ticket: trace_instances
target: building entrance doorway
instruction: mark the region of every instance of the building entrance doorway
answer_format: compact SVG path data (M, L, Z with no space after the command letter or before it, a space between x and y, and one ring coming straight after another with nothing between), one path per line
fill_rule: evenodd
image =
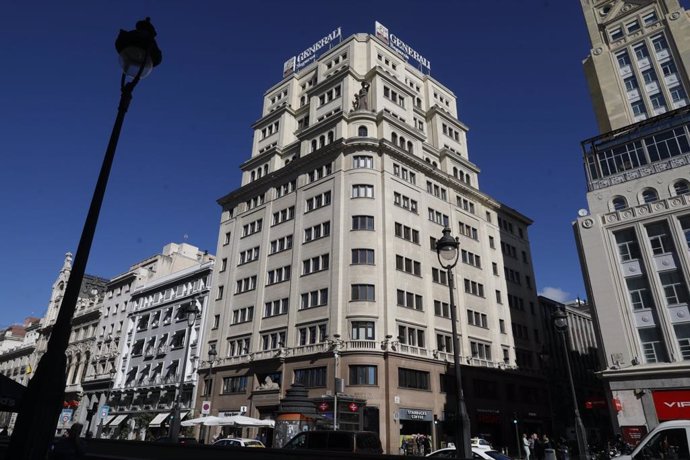
M429 453L433 450L434 443L433 434L433 416L431 410L407 409L399 409L400 435L399 446L401 455L425 455Z

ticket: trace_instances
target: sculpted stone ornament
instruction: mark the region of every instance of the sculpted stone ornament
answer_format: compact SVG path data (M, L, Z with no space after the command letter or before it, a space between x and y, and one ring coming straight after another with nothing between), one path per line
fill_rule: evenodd
M363 81L361 84L361 88L355 96L355 100L353 102L353 106L354 110L369 110L368 98L368 94L370 86L369 82Z
M267 376L262 384L259 385L258 390L270 390L279 389L279 384L273 381L271 377Z

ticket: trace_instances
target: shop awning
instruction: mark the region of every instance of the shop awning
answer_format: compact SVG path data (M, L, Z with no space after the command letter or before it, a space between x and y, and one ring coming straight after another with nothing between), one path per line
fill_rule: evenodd
M117 416L113 415L108 415L107 417L103 419L103 426L106 426Z
M160 426L163 422L170 414L168 413L158 413L152 420L149 425L149 427L160 427Z
M117 415L108 426L112 428L114 428L118 426L126 419L128 415L124 414L126 415Z

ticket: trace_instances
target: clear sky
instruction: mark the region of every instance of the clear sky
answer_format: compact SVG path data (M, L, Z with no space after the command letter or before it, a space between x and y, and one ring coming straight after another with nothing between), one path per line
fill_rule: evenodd
M0 326L21 321L27 315L44 315L50 291L67 251L75 251L119 100L119 69L114 42L119 29L132 29L136 21L150 15L157 31L164 62L138 86L123 129L87 272L108 278L126 271L130 265L160 251L167 242L187 242L215 253L221 211L215 200L240 185L239 165L251 156L252 124L260 117L263 93L281 79L283 62L341 25L344 37L360 32L372 33L377 19L431 62L432 76L457 94L459 119L469 127L469 158L481 168L480 189L534 220L529 232L538 287L558 298L586 297L570 223L586 205L580 141L598 134L581 65L590 48L579 0L330 1L126 0L112 1L76 0L64 1L5 0L0 8L0 155L0 237L3 243L0 283Z

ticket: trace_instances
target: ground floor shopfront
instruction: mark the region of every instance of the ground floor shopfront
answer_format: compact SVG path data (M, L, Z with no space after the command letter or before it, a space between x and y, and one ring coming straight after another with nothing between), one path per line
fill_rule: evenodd
M227 359L211 369L199 369L200 380L205 380L204 391L199 392L195 406L200 409L205 403L210 415L228 412L242 412L251 417L263 419L273 419L287 388L297 381L305 385L324 426L332 423L336 380L343 380L342 392L338 392L338 425L340 429L359 429L378 432L385 452L395 454L412 449L413 453L442 447L455 440L455 395L452 356L442 353L426 356L426 350L413 350L418 355L412 355L409 349L362 350L346 344L337 357L325 347L323 352L306 355L295 353L263 359ZM503 448L512 453L518 448L513 420L517 418L519 430L551 434L551 417L546 379L538 374L500 368L499 363L483 362L462 366L464 392L473 436L486 437L496 448Z
M665 420L690 419L690 364L678 364L674 363L651 366L642 366L622 370L603 372L608 388L608 396L611 402L611 418L616 429L629 443L635 444L649 431Z

